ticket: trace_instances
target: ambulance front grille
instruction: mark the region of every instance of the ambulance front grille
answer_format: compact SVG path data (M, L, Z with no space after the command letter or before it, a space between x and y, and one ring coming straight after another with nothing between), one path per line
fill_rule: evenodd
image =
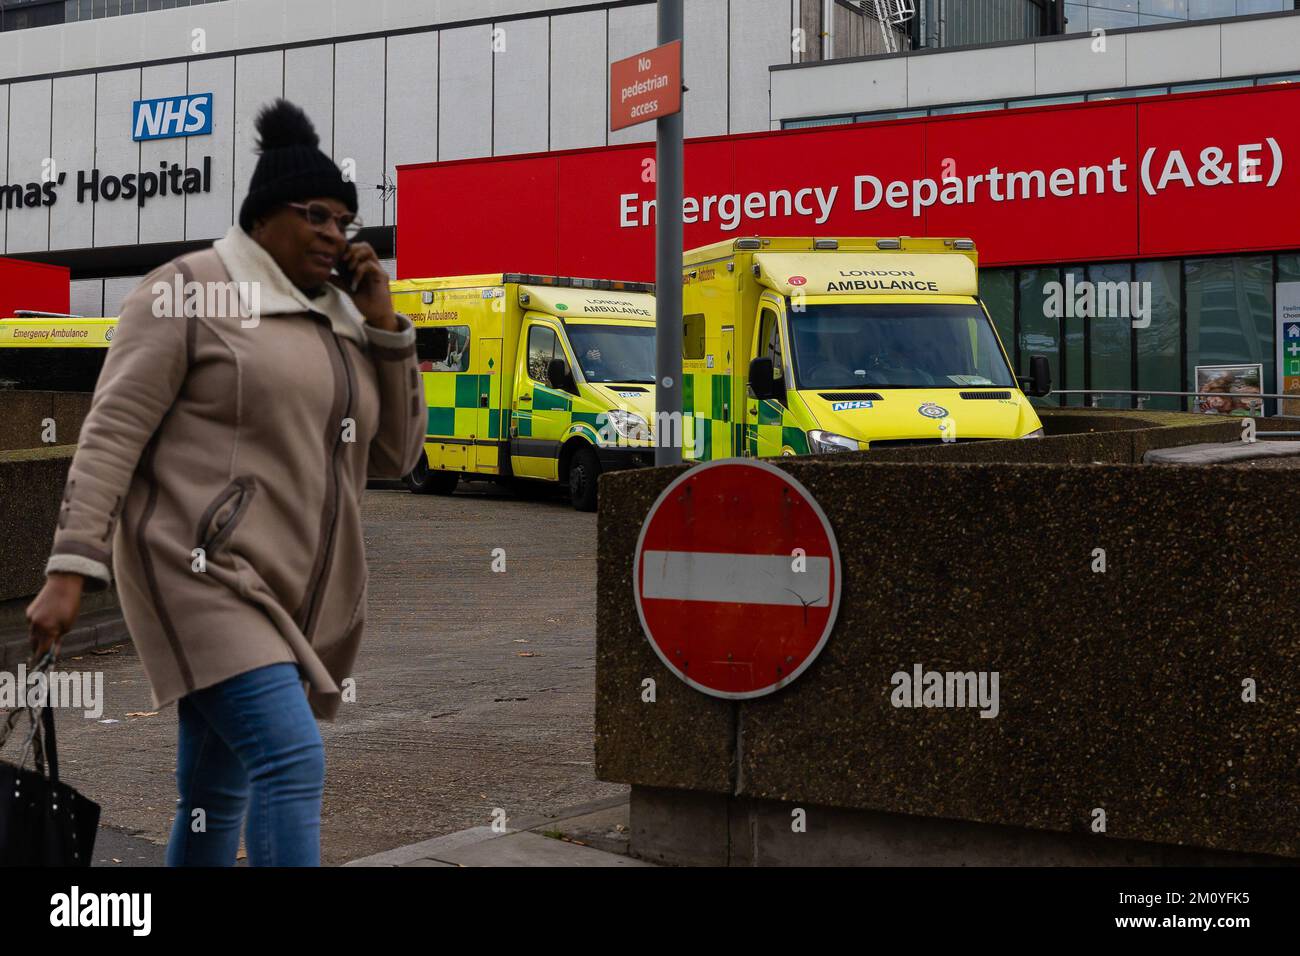
M818 396L824 399L832 401L883 401L882 395L874 392L821 392Z
M996 399L1005 400L1012 398L1010 391L994 391L990 392L976 391L964 391L959 394L962 399L971 400L985 399L992 400Z

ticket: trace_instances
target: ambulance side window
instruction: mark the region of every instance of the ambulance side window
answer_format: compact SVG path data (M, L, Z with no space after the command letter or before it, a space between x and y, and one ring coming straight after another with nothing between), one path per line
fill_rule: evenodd
M760 350L760 355L770 358L773 364L774 380L784 380L783 372L784 364L780 338L779 323L776 313L766 308L761 311L759 344Z
M687 360L696 360L705 358L705 317L703 313L685 314L683 320L683 358Z
M540 384L547 385L547 368L551 360L557 353L556 333L548 327L534 324L529 331L527 361L529 378ZM562 349L558 356L565 357Z
M419 369L424 372L437 371L463 372L469 369L469 353L470 331L468 326L451 326L453 327L416 328L416 346Z

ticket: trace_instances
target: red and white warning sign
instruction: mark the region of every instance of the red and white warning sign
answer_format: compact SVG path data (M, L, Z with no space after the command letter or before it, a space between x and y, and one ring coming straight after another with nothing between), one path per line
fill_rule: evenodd
M697 466L673 481L656 500L643 525L635 554L634 587L637 608L647 639L666 666L695 689L721 698L744 699L770 694L792 681L810 665L826 643L838 612L841 586L840 560L834 534L821 507L800 483L773 465L760 461L728 459Z

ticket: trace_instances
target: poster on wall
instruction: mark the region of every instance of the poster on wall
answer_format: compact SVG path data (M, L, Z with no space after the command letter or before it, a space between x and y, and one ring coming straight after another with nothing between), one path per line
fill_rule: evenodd
M1194 401L1193 411L1208 414L1223 414L1239 416L1263 416L1263 399L1259 397L1262 393L1263 371L1262 364L1230 365L1196 366L1195 371L1195 391L1199 393L1214 393L1197 397Z
M1300 282L1276 283L1275 292L1276 314L1277 380L1279 394L1300 394ZM1300 415L1300 400L1281 400L1279 411L1280 415Z

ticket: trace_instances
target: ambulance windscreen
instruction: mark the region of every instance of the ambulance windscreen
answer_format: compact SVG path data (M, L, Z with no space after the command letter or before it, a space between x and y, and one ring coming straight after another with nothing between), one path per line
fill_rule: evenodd
M654 327L634 326L574 325L566 326L571 344L586 381L597 383L629 383L650 384L654 382L655 364Z
M868 386L895 388L930 388L988 386L1013 387L1016 383L987 317L979 306L972 304L929 304L919 303L851 304L806 305L802 311L791 310L788 317L796 380L803 389L853 388Z

